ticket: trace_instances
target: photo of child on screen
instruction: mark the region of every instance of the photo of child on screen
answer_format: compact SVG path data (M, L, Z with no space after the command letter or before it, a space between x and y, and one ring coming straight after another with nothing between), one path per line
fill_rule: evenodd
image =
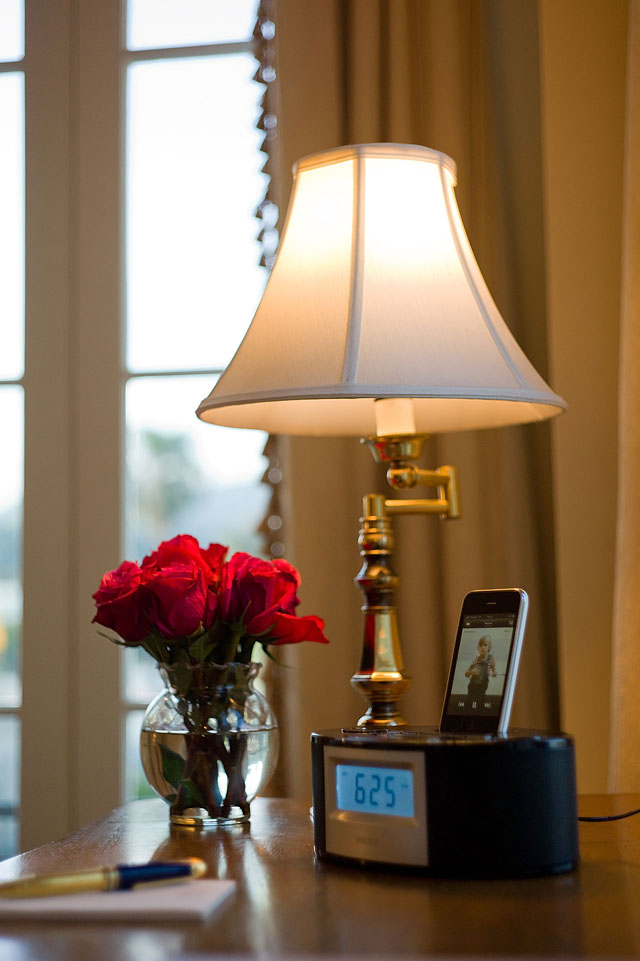
M477 648L478 652L465 673L465 677L469 678L467 694L482 698L486 692L489 682L489 677L497 677L494 655L491 652L492 641L490 635L483 635L478 642Z

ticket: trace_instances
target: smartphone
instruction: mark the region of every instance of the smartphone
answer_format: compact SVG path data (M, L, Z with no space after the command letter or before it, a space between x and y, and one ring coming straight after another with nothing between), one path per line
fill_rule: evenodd
M472 590L464 599L459 620L439 730L446 733L506 734L508 727L528 609L528 595L523 589Z

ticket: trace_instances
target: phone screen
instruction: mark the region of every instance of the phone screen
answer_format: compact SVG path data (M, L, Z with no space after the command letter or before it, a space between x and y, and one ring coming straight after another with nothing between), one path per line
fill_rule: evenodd
M473 592L465 598L458 629L441 722L441 731L493 733L507 729L526 611L526 594L516 590Z

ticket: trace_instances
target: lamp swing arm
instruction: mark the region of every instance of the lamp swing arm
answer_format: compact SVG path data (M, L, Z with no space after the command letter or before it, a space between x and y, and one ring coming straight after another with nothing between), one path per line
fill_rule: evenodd
M398 434L394 435L361 438L361 442L368 447L376 463L387 464L387 481L394 490L408 490L419 485L438 488L438 498L410 499L385 499L385 510L390 514L438 514L444 519L455 519L461 515L460 492L457 468L447 465L431 470L418 467L413 461L420 457L425 443L429 438L428 434Z
M396 490L406 490L418 485L438 487L438 498L425 499L385 499L385 507L389 514L438 514L445 519L454 519L461 516L460 493L457 468L451 465L446 465L434 470L422 469L413 464L403 464L390 465L386 475L389 485Z

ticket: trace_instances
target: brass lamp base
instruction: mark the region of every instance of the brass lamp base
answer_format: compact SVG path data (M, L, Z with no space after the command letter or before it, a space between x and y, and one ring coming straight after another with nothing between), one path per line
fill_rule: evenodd
M371 703L368 709L356 724L363 727L384 727L405 725L406 721L396 708L396 703L411 683L403 668L394 601L398 578L389 564L394 544L391 522L386 512L384 495L372 494L364 497L359 543L364 562L356 580L365 597L364 612L364 639L361 663L358 671L351 679L351 685Z
M364 697L369 700L370 705L367 711L356 721L356 726L365 729L385 728L406 726L407 721L397 708L397 702L411 684L411 678L402 672L373 672L369 674L358 672L351 677L351 685Z
M429 472L406 462L420 455L427 435L402 435L363 439L377 461L388 463L387 479L394 489L406 489L419 484L438 487L438 498L414 500L405 499L391 500L380 494L369 494L364 497L359 540L360 552L365 562L355 580L365 596L363 649L360 668L351 678L351 685L369 701L369 708L357 722L357 726L367 729L395 727L407 724L396 704L410 685L411 679L404 671L395 605L395 592L399 581L390 564L394 543L390 515L394 513L438 513L442 519L460 517L460 502L456 468L448 466Z

